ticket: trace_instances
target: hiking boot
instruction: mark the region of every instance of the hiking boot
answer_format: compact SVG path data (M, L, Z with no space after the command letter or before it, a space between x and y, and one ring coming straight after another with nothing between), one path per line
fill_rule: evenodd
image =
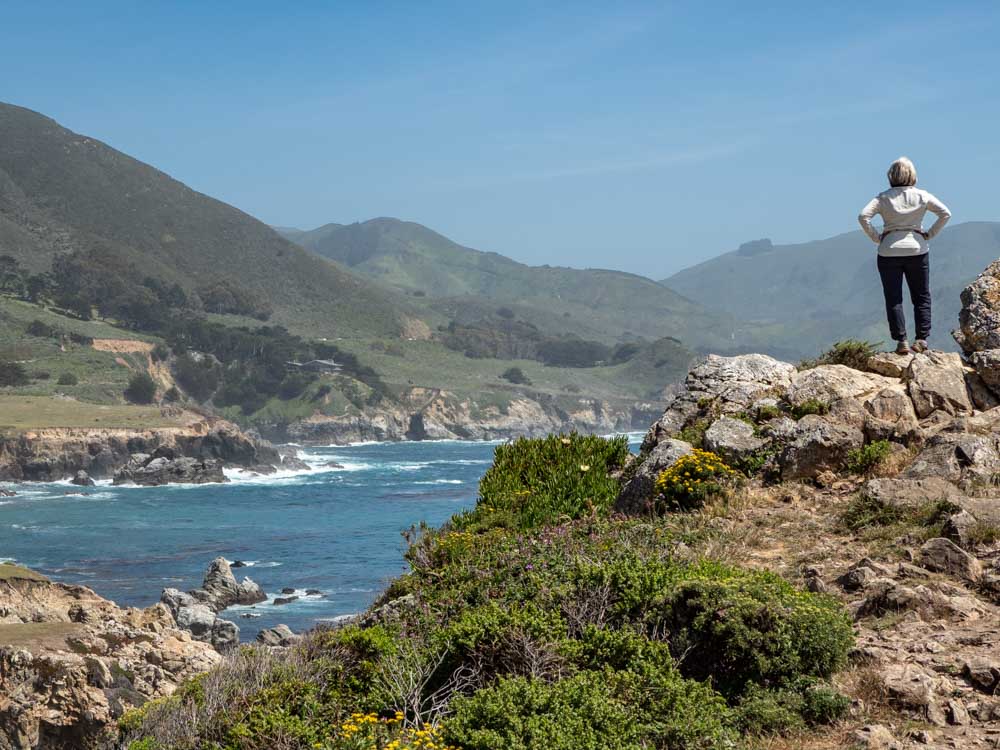
M929 347L928 346L926 340L922 339L917 339L914 343L912 348L913 352L917 353L921 353L927 351Z
M896 346L895 353L899 355L907 355L911 353L911 352L907 339L903 339L898 341Z

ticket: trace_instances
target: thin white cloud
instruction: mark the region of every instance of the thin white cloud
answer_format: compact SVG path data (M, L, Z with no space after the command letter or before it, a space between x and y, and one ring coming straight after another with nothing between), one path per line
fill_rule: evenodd
M620 157L591 162L554 166L531 171L498 173L493 175L448 178L432 181L429 186L435 188L464 188L487 187L524 182L532 182L653 170L709 161L745 151L751 143L750 139L744 141L667 153L652 153L641 156Z

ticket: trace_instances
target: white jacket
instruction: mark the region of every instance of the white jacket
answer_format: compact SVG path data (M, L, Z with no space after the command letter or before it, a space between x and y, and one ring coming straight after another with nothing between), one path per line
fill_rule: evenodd
M943 203L927 191L911 186L891 188L879 194L866 205L858 217L863 230L878 246L878 255L892 257L918 255L928 252L928 241L936 236L950 219L951 213ZM937 215L937 220L925 233L922 227L922 222L925 214L928 210ZM872 218L879 213L884 221L881 233L872 225Z

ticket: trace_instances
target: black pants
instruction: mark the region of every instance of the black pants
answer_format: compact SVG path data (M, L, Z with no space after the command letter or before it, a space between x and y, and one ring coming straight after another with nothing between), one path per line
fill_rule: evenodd
M891 257L878 256L877 264L883 288L888 322L892 339L899 341L907 338L905 317L903 309L903 299L902 284L905 276L914 310L916 340L926 340L931 333L931 298L929 286L929 253L913 256Z

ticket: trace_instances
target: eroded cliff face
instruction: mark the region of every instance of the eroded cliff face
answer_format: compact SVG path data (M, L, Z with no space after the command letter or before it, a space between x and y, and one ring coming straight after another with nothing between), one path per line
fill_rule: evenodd
M644 403L620 404L594 399L536 399L521 395L502 406L467 398L461 399L444 390L413 388L396 405L368 409L364 413L333 416L317 415L290 425L287 429L287 437L296 442L341 444L369 440L379 441L453 439L480 440L499 440L527 436L531 437L573 430L588 433L607 433L629 431L639 426L645 427L661 413L662 407Z
M161 603L146 609L122 609L83 586L53 583L25 569L0 564L0 750L88 750L101 747L115 734L115 721L127 710L153 698L170 695L181 682L212 667L223 658L208 644L194 640L190 634L177 628L170 611Z
M178 426L145 429L87 428L54 428L24 431L6 435L0 434L0 481L54 481L74 476L80 470L95 478L109 477L128 462L131 454L152 454L158 449L169 449L178 455L203 460L210 459L245 467L276 465L281 462L278 454L270 444L244 432L233 423L220 419L203 417L192 412L184 412L178 422Z

